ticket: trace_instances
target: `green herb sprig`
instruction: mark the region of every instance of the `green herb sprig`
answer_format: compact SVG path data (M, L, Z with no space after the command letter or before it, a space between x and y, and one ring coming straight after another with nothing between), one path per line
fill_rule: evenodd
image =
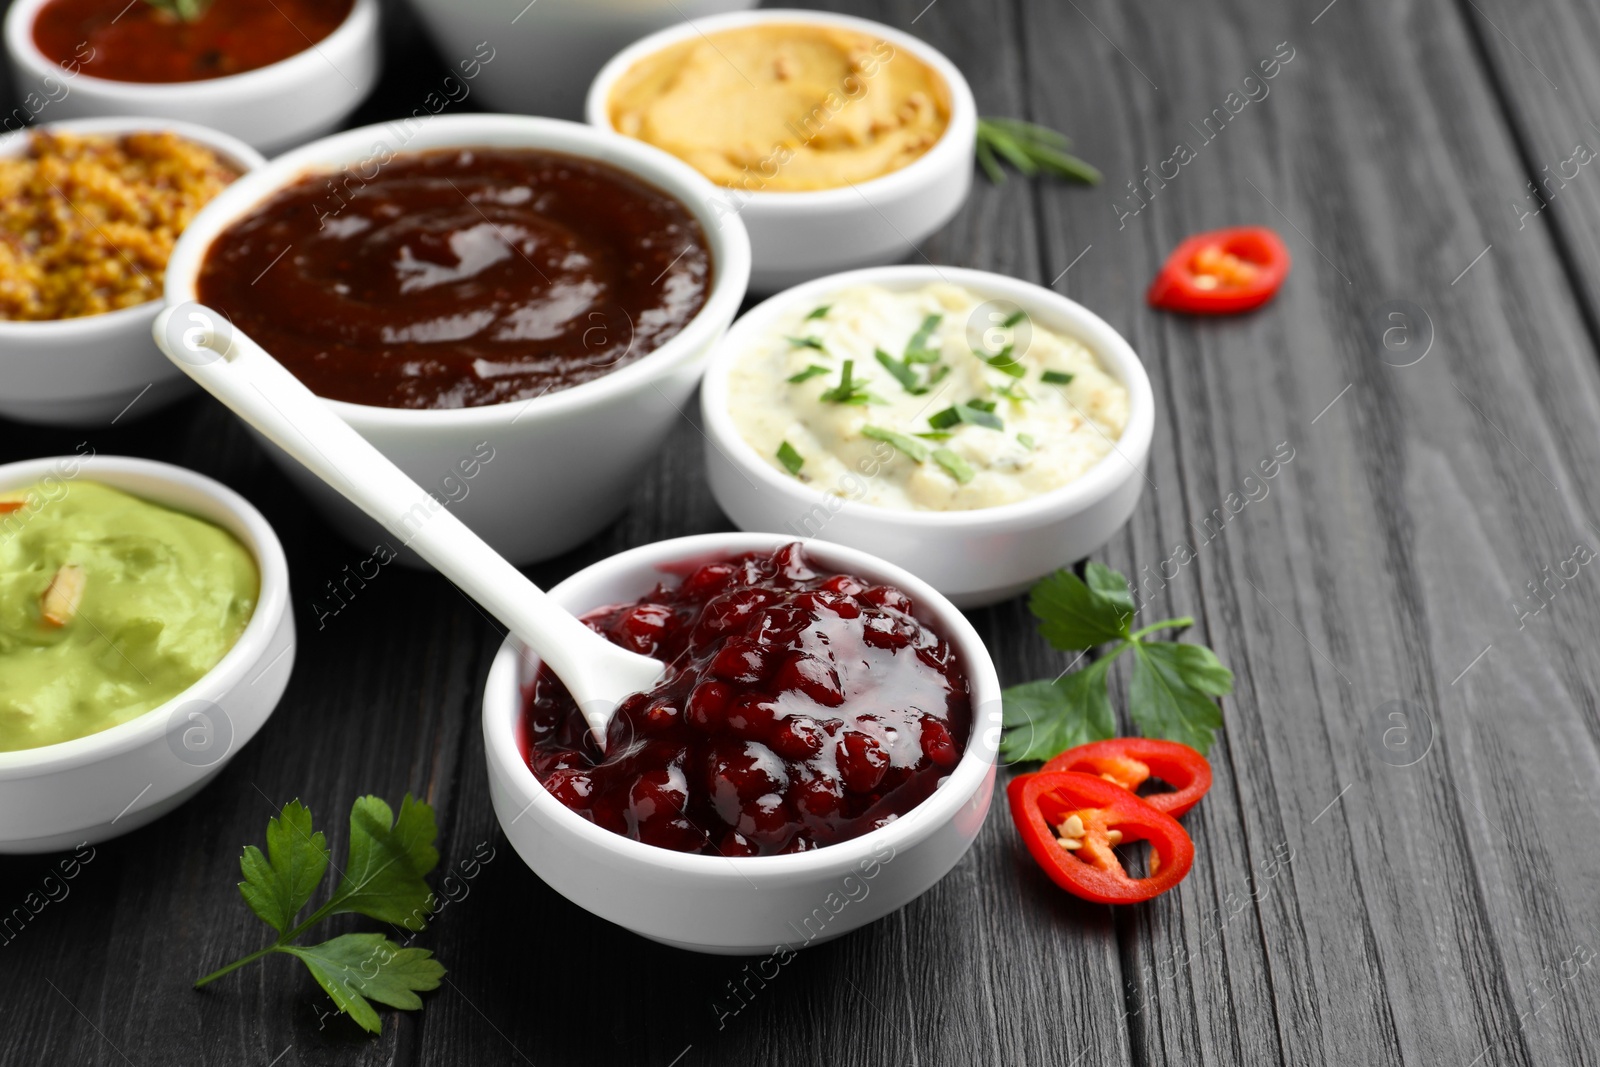
M1205 754L1223 720L1215 699L1232 693L1233 675L1210 649L1200 645L1150 640L1147 635L1164 630L1182 630L1194 624L1191 617L1165 619L1134 630L1135 606L1124 575L1092 561L1086 567L1086 582L1064 568L1041 580L1031 591L1029 608L1040 621L1040 632L1056 650L1084 651L1112 643L1114 647L1086 667L1053 680L1045 679L1011 687L1003 692L1001 755L1009 761L1046 760L1076 745L1115 736L1116 726L1107 683L1110 668L1123 653L1132 650L1135 658L1127 710L1134 723L1146 736L1178 741Z
M1001 159L1009 163L1026 177L1033 177L1042 173L1094 185L1102 180L1102 174L1090 164L1066 152L1071 142L1066 136L1048 128L1021 120L1002 118L979 118L975 151L977 161L994 185L1003 184L1006 178Z
M370 1033L380 1033L381 1023L372 1001L402 1010L418 1010L423 1003L416 993L435 989L446 972L427 949L399 947L379 933L348 933L314 946L295 943L309 928L336 914L361 914L413 932L423 929L436 901L424 878L438 863L436 820L432 808L407 794L397 815L377 796L358 797L351 810L348 858L331 897L302 921L296 922L322 881L331 859L324 834L313 830L311 811L293 799L268 824L266 853L253 844L245 847L239 863L245 879L238 890L255 914L279 933L273 943L195 981L196 989L270 954L283 953L300 959L342 1012Z

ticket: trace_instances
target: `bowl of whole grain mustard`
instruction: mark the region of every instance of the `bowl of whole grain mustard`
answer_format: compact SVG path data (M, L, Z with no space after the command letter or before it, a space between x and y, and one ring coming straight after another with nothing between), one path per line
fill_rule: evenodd
M54 123L0 137L0 416L35 423L101 426L141 418L193 389L187 379L163 357L151 339L150 327L160 306L166 262L180 234L201 208L235 179L264 162L259 153L234 138L203 127L160 119L122 118Z
M741 218L751 234L753 291L769 292L829 273L902 260L958 212L970 189L977 114L971 90L958 69L941 53L910 34L871 21L832 13L792 10L762 10L701 19L660 31L625 49L603 68L590 88L586 113L591 124L653 145L691 164L717 186L717 214Z

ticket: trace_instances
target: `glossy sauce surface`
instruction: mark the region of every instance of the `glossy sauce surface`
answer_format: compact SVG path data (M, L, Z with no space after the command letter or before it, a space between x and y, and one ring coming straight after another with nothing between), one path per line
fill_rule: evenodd
M350 13L354 0L215 0L198 19L188 23L145 2L130 3L126 0L50 0L40 11L34 26L34 40L41 53L72 71L106 79L144 83L189 82L242 73L275 63L313 47L333 32Z
M303 178L219 234L206 254L198 281L200 299L221 310L321 396L372 406L451 409L520 400L590 381L648 354L679 333L704 306L712 283L711 256L704 232L686 205L610 165L539 150L470 148L401 154Z
M674 587L661 586L636 603L598 609L584 620L613 643L668 662L668 674L653 691L626 699L612 719L603 757L566 688L542 666L526 694L523 743L528 765L550 792L567 806L606 829L662 848L736 856L801 852L846 840L893 821L927 798L959 761L971 734L968 682L949 643L916 619L911 601L898 589L813 570L798 543L769 554L750 554L699 566Z

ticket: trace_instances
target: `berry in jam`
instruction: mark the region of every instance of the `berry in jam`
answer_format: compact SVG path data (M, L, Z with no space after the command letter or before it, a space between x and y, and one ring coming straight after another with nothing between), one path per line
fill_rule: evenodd
M626 698L611 720L603 756L566 687L543 666L525 693L523 753L535 775L558 800L602 827L647 843L679 851L744 856L806 851L852 838L896 819L926 798L961 759L971 729L968 683L948 642L917 620L905 593L846 575L819 574L809 566L799 543L768 553L753 553L700 565L673 588L661 585L636 603L597 609L583 620L614 643L668 663L667 673L653 690Z

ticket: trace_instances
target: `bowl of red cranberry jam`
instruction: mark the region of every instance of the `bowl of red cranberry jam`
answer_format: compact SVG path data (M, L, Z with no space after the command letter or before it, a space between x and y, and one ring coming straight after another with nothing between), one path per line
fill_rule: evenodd
M529 766L548 791L574 812L608 830L663 849L741 857L796 853L845 841L904 817L950 774L966 749L972 718L967 679L950 643L915 617L912 599L896 587L813 567L799 543L702 562L680 578L659 583L641 599L589 612L584 621L615 644L668 663L667 675L653 690L624 700L612 717L603 753L566 687L544 666L528 689L523 738Z
M710 953L764 953L838 936L905 905L949 871L971 844L988 810L998 735L999 687L991 659L970 623L942 596L907 572L859 551L818 541L802 546L776 534L716 534L644 546L595 564L555 587L550 594L612 642L669 664L655 688L627 698L612 716L603 748L561 682L512 639L500 650L486 690L484 723L493 799L503 829L524 860L552 886L582 907L656 940Z

